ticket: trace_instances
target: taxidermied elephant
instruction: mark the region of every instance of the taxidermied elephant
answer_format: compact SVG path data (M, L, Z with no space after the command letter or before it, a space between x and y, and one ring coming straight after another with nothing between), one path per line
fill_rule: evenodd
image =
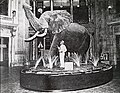
M64 40L66 46L68 51L71 52L75 52L79 54L84 55L87 51L89 47L90 43L90 35L86 28L85 27L80 25L76 23L73 23L71 19L72 19L70 14L65 10L59 10L51 11L47 11L42 14L41 15L39 19L35 17L35 15L31 12L31 8L30 6L25 4L24 6L23 4L23 7L25 11L26 16L29 21L29 22L32 27L36 32L33 36L27 39L26 40L26 41L30 41L36 38L37 37L43 37L47 34L47 30L52 31L52 32L54 35L54 37L50 48L50 52L51 56L56 55L57 47L62 39L63 40Z

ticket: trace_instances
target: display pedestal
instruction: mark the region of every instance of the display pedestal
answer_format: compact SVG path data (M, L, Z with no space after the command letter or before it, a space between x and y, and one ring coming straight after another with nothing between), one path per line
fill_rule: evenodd
M73 70L69 71L71 70L68 71L69 68L65 68L68 70L42 70L42 69L36 72L35 71L33 72L27 71L27 69L25 69L21 70L20 75L20 86L27 89L40 91L44 91L61 90L71 90L82 89L98 86L106 83L112 80L113 76L113 69L110 65L110 67L100 70L97 70L85 72L84 73L79 71L77 72ZM69 65L71 66L71 62Z

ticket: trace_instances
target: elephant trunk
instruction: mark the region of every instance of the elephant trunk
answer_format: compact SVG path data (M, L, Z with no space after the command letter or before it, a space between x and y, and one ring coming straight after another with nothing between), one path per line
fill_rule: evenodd
M33 14L31 10L31 6L27 5L29 4L25 4L24 3L23 8L25 12L25 14L30 24L34 31L36 31L36 33L31 37L27 39L24 40L26 41L30 41L34 39L38 36L39 37L44 37L47 33L48 24L45 19L41 18L41 22L40 19L39 19L34 15L36 14ZM45 30L44 33L40 34L38 33L42 30L40 29L44 29ZM43 24L44 22L44 26Z

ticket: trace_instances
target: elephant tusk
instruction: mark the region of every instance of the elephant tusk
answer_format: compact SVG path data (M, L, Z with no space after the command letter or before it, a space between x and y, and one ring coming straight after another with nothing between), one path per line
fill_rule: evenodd
M44 33L37 35L39 37L44 37L47 33L47 29L46 27Z
M46 28L43 34L39 34L39 31L36 32L33 36L27 39L25 39L25 41L30 41L36 38L37 35L38 37L44 37L47 34L47 29ZM38 34L39 34L39 35Z
M36 37L39 33L39 31L37 31L33 36L27 39L24 40L26 41L30 41L34 39L35 37L36 39Z

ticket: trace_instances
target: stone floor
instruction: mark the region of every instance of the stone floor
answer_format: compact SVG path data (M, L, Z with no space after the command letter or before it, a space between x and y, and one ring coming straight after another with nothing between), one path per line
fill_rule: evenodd
M9 68L1 66L0 65L0 69L1 81L0 80L1 88L0 93L45 93L47 92L44 92L33 91L24 89L20 87L19 74L20 69L22 69L22 67L15 67ZM113 80L106 84L96 87L82 90L70 91L61 91L55 90L57 91L48 92L47 93L116 93L120 93L120 70L116 71L115 69L114 72Z

